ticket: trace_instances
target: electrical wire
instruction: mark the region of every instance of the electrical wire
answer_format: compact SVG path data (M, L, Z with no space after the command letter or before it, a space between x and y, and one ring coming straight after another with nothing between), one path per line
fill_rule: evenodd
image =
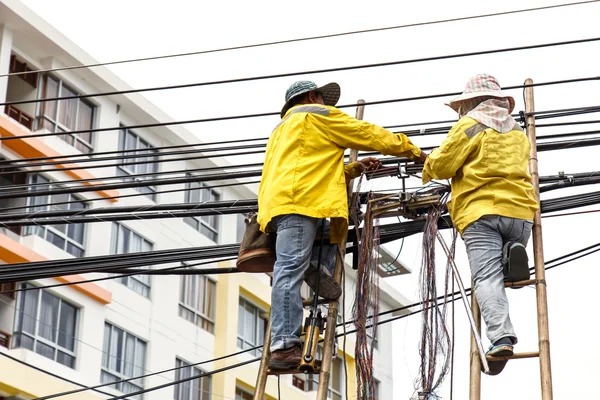
M545 263L546 270L571 262L596 252L600 251L600 243L595 244L587 247L556 258ZM37 398L34 400L46 400L67 395L81 392L87 390L94 390L101 387L143 378L152 375L160 374L172 371L176 369L171 368L166 370L155 372L151 374L129 378L87 388L82 390L78 389L74 391L64 392L58 393L48 396ZM424 302L419 302L382 312L377 315L382 316L410 309L419 306L423 306ZM228 355L223 356L219 359L204 361L190 365L192 366L215 361L237 355L257 349L265 345L264 344ZM379 322L379 324L384 324L422 312L425 308L418 310ZM449 301L453 302L457 299L461 292L453 292ZM336 339L349 333L355 333L356 329L340 334L335 335ZM38 368L14 358L8 357L36 369ZM436 299L444 301L448 296L443 294ZM173 382L169 385L175 385L184 382L184 380L178 380ZM345 323L337 324L337 327L348 324L353 323L353 321L346 321ZM471 288L467 288L466 291L469 296L471 292ZM192 379L208 375L203 374L193 377ZM261 358L257 358L246 363L258 361ZM565 261L561 261L570 257L576 257ZM208 374L214 374L220 370L216 370ZM124 396L131 396L135 393L129 393ZM59 376L56 376L58 379L65 379ZM83 385L73 382L71 382L79 386ZM1 355L7 355L0 352ZM582 255L585 251L589 251ZM241 366L246 364L238 364ZM166 387L161 385L161 388ZM156 390L155 388L150 388Z
M419 22L387 27L374 28L338 33L291 39L273 41L247 45L234 46L222 48L198 51L173 54L103 62L99 62L88 64L50 68L33 71L35 73L43 73L88 68L137 62L150 61L214 53L253 48L292 43L360 34L400 29L405 28L454 22L507 15L535 11L546 10L556 8L588 4L597 2L600 0L584 1L522 9L452 18L447 19ZM5 74L0 74L0 77L8 77L29 74L25 71Z
M553 47L578 44L590 43L600 41L600 37L590 38L522 46L461 53L439 56L435 56L405 60L331 68L315 70L291 72L249 77L183 84L142 88L73 95L69 96L41 98L33 100L21 100L4 102L0 102L0 106L27 104L33 104L65 100L82 99L147 92L197 87L264 80L278 78L355 70L425 62L493 54ZM504 89L512 89L526 87L530 87L533 85L520 85L516 87L509 87ZM461 94L460 92L456 93L445 94L444 96ZM365 103L365 105L373 104L375 103ZM536 87L540 84L534 84Z
M40 207L75 204L75 203L80 204L82 201L86 203L98 201L102 201L114 199L120 199L132 197L148 196L148 193L139 192L133 194L104 197L80 200L57 202L36 205L36 207ZM249 181L245 182L237 182L226 184L202 186L202 189L208 189L226 187L255 184L261 183L260 181ZM182 189L176 189L161 191L155 191L151 194L161 194L183 192L198 190L198 188L187 187ZM14 210L28 209L33 206L27 205L22 206L17 206L0 208L0 215L11 215L11 213L6 213L3 211Z
M209 181L233 179L256 177L262 175L262 170L252 170L248 171L196 175L188 177L180 177L164 179L151 179L140 181L89 185L85 185L78 187L63 187L51 190L27 191L17 191L0 194L0 199L21 198L50 195L96 191L102 190L123 189L150 186L155 186L196 182L205 182ZM538 143L538 152L592 146L600 144L600 137L594 138ZM383 161L386 162L404 162L408 160L403 158L390 158ZM378 156L379 152L361 152L360 156ZM422 150L429 151L436 147L422 147ZM240 185L245 184L241 181ZM583 133L576 133L579 135Z
M42 285L31 288L18 288L1 291L0 294L8 294L33 290L40 290L52 288L77 285L87 283L91 283L108 280L113 280L136 275L141 275L145 274L152 275L151 271L159 274L162 272L181 275L199 275L221 273L232 273L241 272L235 268L224 267L218 268L223 271L217 271L214 269L203 268L194 270L195 273L186 274L178 269L189 268L197 266L235 260L237 256L234 257L221 258L193 264L185 264L181 266L150 270L122 270L128 272L114 272L120 270L116 269L105 271L110 274L118 274L116 275L110 275L103 277L83 280L75 282L65 282L48 285Z
M87 390L91 390L104 395L111 396L113 394L96 389L98 388L90 387L70 379L66 378L54 373L44 369L28 363L10 355L4 352L0 352L0 356L2 356L18 363L27 367L43 373L58 379L72 384L80 387L84 388L83 391Z
M257 358L242 362L223 368L182 379L148 388L143 389L135 392L125 394L121 396L116 396L106 400L118 400L122 399L126 396L135 396L164 388L206 376L211 376L217 373L223 372L227 370L240 367L260 360L260 358ZM388 323L420 313L427 309L431 308L433 306L428 305L420 309L379 322L379 325ZM451 293L451 297L449 300L447 294L438 298L444 303L456 301L460 296L460 292ZM550 269L563 264L574 261L580 258L591 254L600 251L600 247L594 251L584 254L570 260L545 268L546 269ZM383 313L378 313L379 316L393 312L409 309L419 305L424 306L425 302L420 302L409 306L405 306L395 310L391 310ZM353 329L346 332L348 334L357 332L357 329ZM467 295L471 295L472 289L466 289ZM576 251L570 254L576 254L581 252L581 250ZM338 334L334 336L337 338L344 334ZM550 260L546 265L552 263ZM367 328L371 327L369 324ZM596 246L600 245L599 242ZM565 255L560 258L566 257Z

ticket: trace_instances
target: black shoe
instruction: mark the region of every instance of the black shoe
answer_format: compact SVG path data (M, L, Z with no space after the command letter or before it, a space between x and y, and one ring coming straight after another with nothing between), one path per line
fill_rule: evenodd
M272 370L285 370L294 369L298 368L302 358L302 348L299 344L292 347L285 349L273 351L270 358L269 363L269 368Z
M528 258L525 247L521 243L515 242L507 242L503 248L503 258L502 260L503 264L504 280L507 282L516 282L530 279L530 275L528 263Z
M318 271L315 265L311 263L307 271L306 271L304 279L309 287L315 292L316 288L317 277L320 272L318 295L326 300L335 300L340 297L342 290L340 285L326 272L326 269L323 265Z
M489 349L486 353L486 356L494 356L498 357L503 356L513 356L513 341L508 337L499 340L492 344ZM486 374L492 376L497 375L502 372L508 361L507 359L497 360L488 360L489 372Z

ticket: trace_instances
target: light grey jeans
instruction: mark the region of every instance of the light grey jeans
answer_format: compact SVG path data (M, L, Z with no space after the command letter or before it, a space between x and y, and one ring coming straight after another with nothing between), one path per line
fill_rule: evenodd
M502 259L502 253L503 245L509 241L519 242L526 246L531 233L532 222L525 220L495 215L485 215L467 227L463 232L462 237L465 243L470 265L472 278L475 286L475 293L486 327L486 334L491 343L505 337L512 337L514 343L518 342L510 319L508 299L505 292Z
M272 223L276 228L277 235L276 244L276 251L277 259L274 266L271 313L271 351L285 349L301 343L300 336L302 327L303 305L302 307L301 286L304 279L304 275L312 260L316 266L319 255L319 246L313 246L316 237L321 231L321 222L325 222L324 235L329 235L329 221L296 214L279 215L273 219ZM322 250L321 264L326 266L331 273L334 268L337 245L324 245Z

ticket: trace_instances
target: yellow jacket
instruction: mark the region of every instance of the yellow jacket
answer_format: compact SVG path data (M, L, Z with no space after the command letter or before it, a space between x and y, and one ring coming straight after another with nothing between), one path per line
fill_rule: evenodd
M529 220L533 219L534 213L538 208L538 203L535 198L528 167L530 144L525 134L518 124L508 133L500 133L469 117L462 117L452 128L443 143L429 155L425 163L422 178L424 184L433 179L451 179L452 199L448 206L453 223L461 234L467 226L481 217L490 214Z
M352 118L335 107L315 104L296 106L290 109L272 133L267 145L265 158L258 198L259 211L257 220L262 231L266 232L267 226L274 216L289 214L298 214L318 218L331 218L330 239L332 243L338 243L347 235L348 221L348 204L345 180L345 174L351 177L356 176L356 169L351 165L344 167L344 151L348 148L360 150L375 150L386 155L420 157L421 150L416 146L403 134L394 134L378 126Z

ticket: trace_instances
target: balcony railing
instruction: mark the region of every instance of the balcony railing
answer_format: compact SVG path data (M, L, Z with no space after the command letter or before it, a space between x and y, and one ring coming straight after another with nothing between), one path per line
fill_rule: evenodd
M7 348L9 348L11 335L4 331L0 330L0 346Z
M22 125L26 127L30 130L34 129L33 128L33 123L34 119L32 117L13 105L7 105L5 109L8 116L14 119Z

